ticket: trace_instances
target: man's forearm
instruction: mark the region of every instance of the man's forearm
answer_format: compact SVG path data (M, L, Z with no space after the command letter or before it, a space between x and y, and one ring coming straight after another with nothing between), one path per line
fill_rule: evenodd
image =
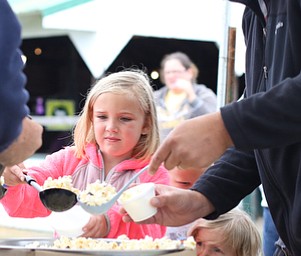
M23 119L22 126L22 130L20 134L16 140L5 150L0 153L0 163L4 166L11 166L22 162L32 155L33 155L36 150L41 147L42 143L42 133L43 129L41 125L33 121L27 117Z

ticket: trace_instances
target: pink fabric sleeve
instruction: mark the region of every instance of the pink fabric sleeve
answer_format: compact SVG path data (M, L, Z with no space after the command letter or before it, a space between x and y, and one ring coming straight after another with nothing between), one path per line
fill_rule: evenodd
M4 198L0 201L8 214L13 217L21 217L26 218L43 217L47 216L51 213L48 209L44 207L39 197L39 192L34 188L27 184L21 184L23 185L13 186L8 188L8 191ZM77 163L72 151L73 150L61 150L46 157L46 159L41 162L39 166L30 166L27 170L29 175L36 180L39 185L42 186L47 177L59 178L57 177L71 174L74 170Z
M8 191L4 198L1 201L2 204L9 216L14 217L30 218L39 217L43 217L47 216L51 213L48 209L44 207L39 197L39 192L32 187L26 184L22 185L24 184L8 188Z

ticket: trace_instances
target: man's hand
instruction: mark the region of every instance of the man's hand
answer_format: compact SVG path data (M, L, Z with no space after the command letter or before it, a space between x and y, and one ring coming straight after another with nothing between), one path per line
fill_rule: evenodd
M22 125L22 129L21 133L18 137L7 149L0 153L0 163L4 166L12 166L18 164L22 162L34 154L37 149L41 147L42 143L42 137L43 127L39 124L27 117L23 119Z
M190 169L188 168L197 169L204 168L210 165L222 155L228 147L232 146L233 143L224 125L220 112L213 113L204 115L191 119L185 121L178 125L167 137L163 142L152 158L149 169L149 173L155 173L163 161L165 167L170 170L177 166L179 169Z
M214 208L210 201L200 193L195 191L185 189L181 189L174 187L160 184L156 184L155 187L157 195L151 199L151 204L158 209L157 213L152 217L146 220L137 223L144 224L152 224L154 223L167 226L177 226L186 224L191 222L200 217L204 217L214 211ZM123 208L120 209L121 214L125 214L123 217L123 221L127 222L131 222L133 221Z

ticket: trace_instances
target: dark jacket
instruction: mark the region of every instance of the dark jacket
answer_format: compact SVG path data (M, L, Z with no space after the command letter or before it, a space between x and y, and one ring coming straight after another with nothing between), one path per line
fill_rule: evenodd
M27 115L29 110L26 104L29 98L28 92L24 89L26 81L26 78L22 71L24 66L21 57L21 52L19 48L21 44L21 30L20 25L15 15L6 0L0 0L0 152L4 150L17 138L21 131L22 127L22 119Z
M273 218L279 234L286 245L295 255L301 255L301 113L301 28L301 0L273 0L267 1L268 16L266 22L257 0L236 0L247 5L243 18L243 28L246 44L246 98L239 103L233 103L221 108L222 117L234 143L235 147L228 150L204 176L199 180L194 188L208 197L216 208L216 212L206 217L214 218L234 207L249 193L262 183Z

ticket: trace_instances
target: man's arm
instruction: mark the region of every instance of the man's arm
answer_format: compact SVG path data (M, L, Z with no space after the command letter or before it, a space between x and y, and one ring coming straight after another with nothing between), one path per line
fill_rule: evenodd
M42 137L43 127L39 124L27 117L22 120L22 130L20 134L14 142L6 149L0 153L0 163L5 166L11 166L22 162L29 157L34 154L37 149L41 147L42 143Z

